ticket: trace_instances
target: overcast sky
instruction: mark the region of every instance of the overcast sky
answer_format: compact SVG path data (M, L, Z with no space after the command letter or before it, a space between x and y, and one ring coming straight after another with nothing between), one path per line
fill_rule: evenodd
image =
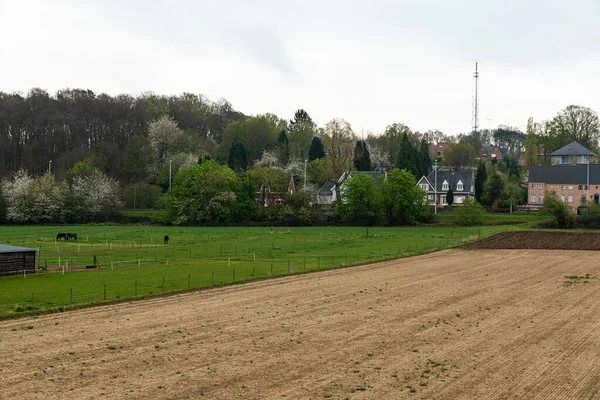
M568 104L580 104L600 112L600 0L506 0L502 1L468 0L374 0L368 1L334 0L304 1L231 0L0 0L0 92L26 91L35 86L52 92L65 88L84 88L111 94L153 92L162 94L201 93L213 100L226 97L236 109L248 114L271 112L290 119L297 108L305 108L320 126L334 118L345 118L358 134L363 131L382 132L388 124L403 122L415 130L439 129L450 135L471 130L474 63L480 62L480 126L490 128L503 124L524 128L529 115L538 120L549 119Z

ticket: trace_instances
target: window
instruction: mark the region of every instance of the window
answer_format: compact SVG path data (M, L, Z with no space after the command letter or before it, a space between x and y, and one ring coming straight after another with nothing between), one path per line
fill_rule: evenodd
M560 163L563 164L569 164L570 160L568 159L571 157L567 156L561 156L561 160Z
M583 190L583 185L578 185L578 190Z
M541 195L539 197L539 202L542 203L543 203L543 199L544 197L545 196Z
M573 190L573 185L569 185L568 188L569 190Z
M428 184L421 184L420 186L424 191L428 191Z
M566 189L566 185L562 185L561 189L562 188L564 191Z
M444 180L443 184L442 185L442 190L445 191L449 190L449 186L447 180Z
M544 188L544 184L542 183L540 184L538 184L538 189L543 189Z
M535 189L536 187L535 183L534 185L533 183L531 186L532 189Z
M586 201L586 197L587 196L583 195L581 197L581 203L585 203Z
M588 190L588 185L584 185L585 190Z
M532 203L536 203L537 199L536 195L532 195L531 197L531 201Z
M275 204L279 205L283 205L283 199L276 199L275 202Z
M573 202L573 197L574 196L570 195L568 197L568 202L571 203Z
M565 202L566 198L566 196L565 195L561 195L561 201L564 202Z
M464 190L462 181L460 179L457 184L457 186L456 190L458 191L462 191Z

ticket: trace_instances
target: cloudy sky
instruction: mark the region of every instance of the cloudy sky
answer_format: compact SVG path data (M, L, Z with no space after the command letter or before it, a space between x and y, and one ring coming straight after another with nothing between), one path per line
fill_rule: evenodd
M580 104L600 112L600 0L500 0L374 0L370 1L334 0L211 0L0 0L0 91L27 91L34 86L53 91L65 88L84 88L112 94L152 91L160 94L201 93L212 99L227 98L235 108L247 114L270 112L289 119L297 108L305 108L320 125L333 118L346 118L356 131L382 132L390 123L403 122L415 130L439 129L452 134L471 130L474 63L480 62L481 127L490 128L503 124L524 128L528 117L546 120L569 104Z

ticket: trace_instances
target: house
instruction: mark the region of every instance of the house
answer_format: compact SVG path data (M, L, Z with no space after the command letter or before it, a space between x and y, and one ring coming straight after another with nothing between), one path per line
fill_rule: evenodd
M451 148L451 144L447 142L440 142L436 144L430 143L429 146L429 155L432 160L435 159L442 159L444 156L445 152L449 150Z
M508 148L496 146L496 145L489 144L484 146L482 150L478 154L480 158L486 160L494 160L501 161L508 152Z
M255 200L257 204L261 204L266 208L270 208L274 205L282 206L285 202L285 195L292 195L296 193L293 177L291 177L288 186L286 193L276 192L272 190L269 184L262 184L256 194L256 198Z
M36 257L37 249L5 245L0 245L0 276L6 275L27 274L35 273Z
M528 181L528 208L537 208L541 207L545 196L551 195L564 203L576 212L578 207L584 204L588 201L598 202L600 198L600 164L578 164L574 165L544 166L532 166L529 168Z
M350 178L359 174L367 174L371 176L375 185L379 186L382 176L384 180L387 176L387 171L383 170L381 171L347 171L343 173L337 181L329 180L320 188L317 194L316 205L326 206L327 205L332 205L337 199L338 191L343 183L345 181Z
M578 143L576 142L572 142L567 145L556 151L550 154L551 162L551 166L561 165L565 165L586 164L589 160L589 158L595 156L595 154Z
M446 199L449 189L452 188L454 196L454 204L459 204L463 203L465 199L474 197L474 193L475 171L471 169L453 170L442 170L438 169L437 174L433 171L427 176L422 176L417 185L423 189L427 194L427 198L432 207L435 203L434 199L436 191L434 187L437 181L437 198L438 206L442 207L447 205Z

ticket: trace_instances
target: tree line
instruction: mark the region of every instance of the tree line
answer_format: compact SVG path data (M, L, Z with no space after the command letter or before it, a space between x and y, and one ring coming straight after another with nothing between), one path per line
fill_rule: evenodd
M368 133L359 137L345 119L334 119L320 126L301 108L286 119L270 113L248 116L236 110L224 99L214 102L201 95L186 93L175 96L164 96L148 93L137 96L96 94L89 90L67 89L52 95L42 89L34 89L25 95L0 93L0 171L2 182L0 215L16 223L21 215L36 215L32 198L60 199L57 214L35 217L29 221L97 219L110 214L109 208L167 208L174 221L181 223L221 222L257 218L270 218L256 201L259 191L285 193L291 180L299 189L296 197L286 199L289 211L299 212L310 219L309 205L315 203L318 188L328 180L336 180L346 171L391 170L406 171L416 180L431 171L430 145L445 142L452 145L438 164L451 168L478 168L476 187L477 201L490 206L502 206L509 198L518 204L523 198L523 171L517 163L523 149L527 166L540 162L539 148L548 153L575 139L592 150L598 149L599 130L597 113L585 107L569 106L550 120L537 123L530 119L526 134L515 128L501 125L497 129L448 135L438 130L418 132L401 123L392 123L380 134ZM92 214L83 212L81 195L83 180L110 189L97 191L111 194L110 206ZM506 154L502 162L477 163L489 144L505 148ZM383 216L378 210L370 220L380 223L414 223L404 217ZM337 209L337 217L351 224L365 218L351 216L348 204ZM50 193L46 175L51 176L60 195ZM25 213L15 212L17 204L31 204ZM384 199L383 186L375 185L376 198ZM189 192L191 182L201 186L202 193Z

